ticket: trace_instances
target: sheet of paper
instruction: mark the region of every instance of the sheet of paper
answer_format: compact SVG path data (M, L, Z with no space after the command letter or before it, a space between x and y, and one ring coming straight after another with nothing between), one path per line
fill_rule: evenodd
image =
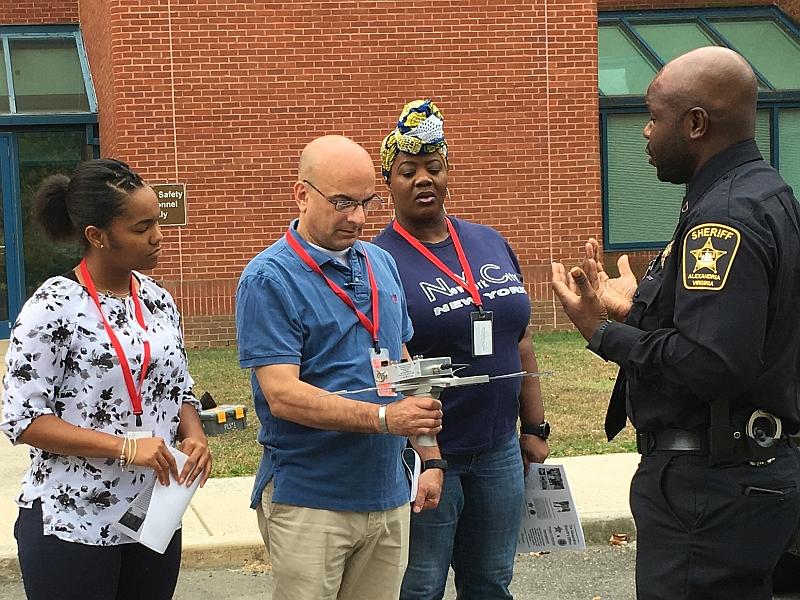
M200 476L188 487L180 484L170 475L170 486L163 486L157 481L139 493L118 523L112 525L118 530L156 552L164 553L175 532L180 526L182 517L199 485ZM188 457L177 449L170 448L177 464L178 473L181 471Z
M582 528L564 469L562 465L532 463L525 481L525 497L522 509L522 522L517 547L517 553L540 552L547 551L585 549L586 545Z
M403 450L402 457L407 476L410 483L410 503L414 501L417 495L419 480L421 472L421 465L422 461L417 453L413 448L408 447Z

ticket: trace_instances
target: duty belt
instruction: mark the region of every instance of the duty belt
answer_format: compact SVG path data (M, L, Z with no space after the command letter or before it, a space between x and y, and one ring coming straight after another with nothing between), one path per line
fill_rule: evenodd
M669 451L706 456L710 466L736 465L748 462L757 466L768 464L776 457L776 447L787 443L787 438L782 431L780 419L760 410L753 411L746 423L735 426L730 424L730 418L725 414L720 415L720 406L712 407L711 426L707 429L664 429L652 432L636 431L637 451L646 456L660 451L665 452ZM774 431L764 436L763 425L759 426L759 420L769 423L775 423Z
M655 432L636 431L637 450L640 454L649 455L657 451L677 451L687 453L706 455L708 446L708 430L663 429Z

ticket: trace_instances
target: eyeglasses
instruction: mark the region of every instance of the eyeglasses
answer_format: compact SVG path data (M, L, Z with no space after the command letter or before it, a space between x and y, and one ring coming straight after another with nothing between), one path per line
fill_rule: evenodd
M336 211L348 213L355 211L358 206L361 206L365 212L374 209L380 208L383 203L383 198L376 193L366 199L359 201L344 195L334 195L330 197L326 195L310 182L303 179L303 183L308 185L334 206Z

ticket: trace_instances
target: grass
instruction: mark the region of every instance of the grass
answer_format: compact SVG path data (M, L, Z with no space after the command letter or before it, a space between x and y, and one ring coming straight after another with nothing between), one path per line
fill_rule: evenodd
M606 363L584 348L586 342L575 332L538 333L534 339L540 370L553 372L541 380L546 413L553 428L550 444L552 457L635 451L635 443L631 427L627 428L612 443L606 442L603 430L603 419L616 374L616 365ZM255 473L262 454L261 446L255 441L259 425L253 407L248 373L239 369L235 348L189 350L190 370L195 380L195 391L198 397L205 391L209 391L218 404L244 404L247 408L248 427L244 430L226 433L208 438L215 461L214 476L221 477L251 475Z

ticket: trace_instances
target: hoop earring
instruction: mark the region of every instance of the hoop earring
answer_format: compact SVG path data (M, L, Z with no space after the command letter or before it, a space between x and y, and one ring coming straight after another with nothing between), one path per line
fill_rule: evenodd
M452 203L452 199L450 194L449 187L446 188L446 192L447 200ZM442 207L445 214L447 214L447 208L444 202Z

